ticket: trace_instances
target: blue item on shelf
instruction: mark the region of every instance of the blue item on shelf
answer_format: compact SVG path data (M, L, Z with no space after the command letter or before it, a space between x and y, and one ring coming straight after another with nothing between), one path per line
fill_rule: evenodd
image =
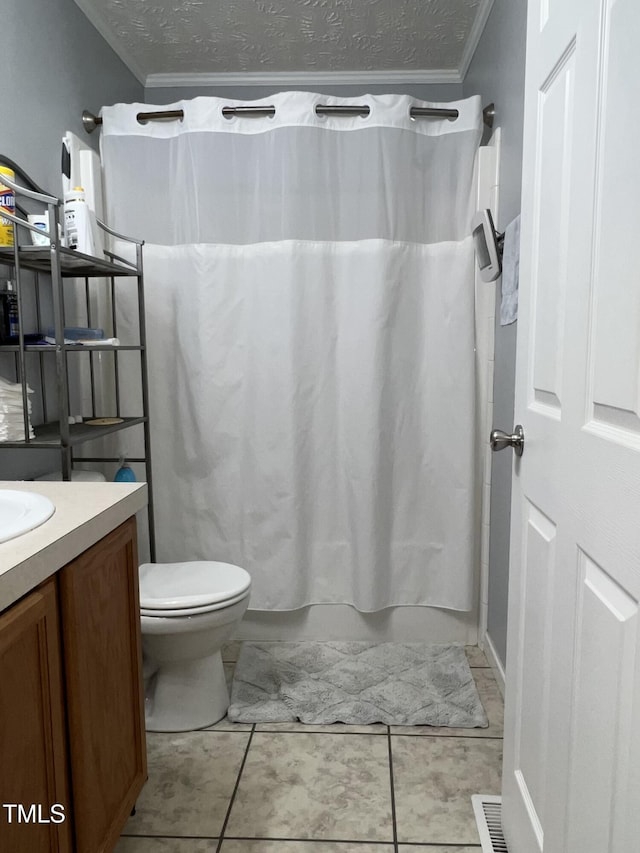
M86 340L101 340L105 338L104 329L80 327L64 327L64 339L75 341ZM45 337L55 338L55 331L52 327L46 330Z
M114 482L138 482L134 472L128 464L124 456L120 461L120 466L114 478Z

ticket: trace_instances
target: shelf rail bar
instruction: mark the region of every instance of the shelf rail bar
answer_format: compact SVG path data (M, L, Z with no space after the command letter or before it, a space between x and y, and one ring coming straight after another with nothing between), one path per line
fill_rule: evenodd
M114 355L114 382L116 413L116 417L121 417L120 394L119 367L119 354L116 348ZM111 306L111 317L113 337L118 338L117 321L116 299L115 288L115 278L111 275L110 280Z
M142 246L145 241L140 239L130 237L117 232L108 226L100 219L96 217L96 221L99 227L109 235L127 242ZM130 265L135 266L130 262L124 261Z
M144 436L145 470L148 492L148 511L150 559L154 563L156 558L153 487L151 452L149 382L146 340L146 320L144 286L144 270L142 245L136 245L136 262L139 273L137 281L138 287L138 297L139 337L141 345L145 341L145 348L140 351L140 361L142 385L142 398L143 410L146 414L143 426Z
M75 463L120 463L123 457L95 457L75 456ZM144 464L146 460L145 457L135 457L127 456L127 462L132 463Z
M92 417L96 418L96 404L95 381L94 352L90 351L89 359L90 363L90 377L91 397ZM87 328L93 328L93 321L91 305L91 295L88 277L85 277L85 298L87 321Z
M14 221L13 226L14 259L16 296L18 305L18 344L19 348L17 360L18 374L15 380L20 382L23 414L23 426L25 443L30 441L29 428L29 417L28 390L26 370L26 353L24 347L24 329L20 318L24 317L23 308L23 288L22 277L20 273L20 264L19 245L18 224ZM14 219L12 214L5 218Z
M44 423L48 421L48 417L46 388L44 368L44 353L39 351L38 355L39 361L40 383L40 391L42 407L42 415ZM36 311L36 324L38 329L42 328L41 302L40 297L40 275L36 272L34 276L35 309Z

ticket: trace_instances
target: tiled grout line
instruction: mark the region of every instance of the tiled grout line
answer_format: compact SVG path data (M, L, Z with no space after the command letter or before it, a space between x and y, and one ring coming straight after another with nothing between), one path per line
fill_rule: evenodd
M462 739L483 742L481 741L494 740L502 741L505 738L501 735L490 736L456 735L440 735L418 734L398 733L392 732L392 737L413 738L411 737L426 739L430 738L435 740L458 739Z
M203 840L220 841L224 840L231 841L256 841L303 843L364 845L379 845L385 847L391 847L393 842L349 839L342 838L338 839L319 839L288 837L273 837L235 836L227 835L222 839L211 836L179 835L127 835L122 834L122 837L153 840L169 840L188 841L193 840L198 841ZM448 848L476 848L481 851L481 845L469 843L463 844L456 842L400 842L400 846L405 847Z
M351 845L377 845L388 848L392 848L392 842L356 839L308 838L286 837L265 837L243 836L226 836L224 840L243 841L263 841L274 842L309 843L314 843L326 845L332 844Z
M165 833L161 835L143 834L134 834L136 835L122 833L120 837L123 838L144 839L153 840L171 840L188 841L193 840L197 841L204 840L218 841L216 836L183 835L169 835Z
M491 669L491 667L488 663L484 664L476 664L468 663L470 669ZM223 660L223 664L229 665L233 664L235 668L236 664L237 666L237 661L233 661Z
M475 844L461 844L457 842L402 842L401 846L405 846L409 847L414 846L422 848L432 848L432 847L440 849L449 847L456 850L461 849L473 848L475 849L482 850L481 845Z
M239 785L242 774L244 769L255 730L255 723L252 727L247 744L243 758L234 787L229 803L223 824L220 831L219 836L218 843L216 847L216 853L220 853L221 848L224 838L226 829Z
M287 730L281 730L259 729L260 723L252 725L256 727L255 733L268 735L281 734L318 734L360 736L373 737L371 736L381 737L385 737L387 732L343 732L319 731L313 727L313 724L309 724L308 730L297 729ZM226 729L219 729L215 730L209 729L198 730L199 733L207 734L230 733L247 733L247 730L238 730L237 732L231 727ZM248 724L239 724L243 726Z
M265 730L256 728L254 733L267 735L282 734L293 735L302 734L306 735L315 734L339 736L387 737L387 732L330 732L314 730L311 725L309 730ZM490 740L504 740L503 735L478 735L442 734L436 735L432 734L416 733L391 732L391 736L406 738L413 737L417 738L450 739L464 739L477 741ZM247 730L235 730L230 728L215 730L198 730L199 733L207 734L234 733L238 734L247 733ZM261 724L252 724L256 727Z
M394 780L393 773L392 742L391 744L391 730L390 726L387 726L387 739L389 764L390 786L393 837L394 853L398 853L398 842L396 816Z

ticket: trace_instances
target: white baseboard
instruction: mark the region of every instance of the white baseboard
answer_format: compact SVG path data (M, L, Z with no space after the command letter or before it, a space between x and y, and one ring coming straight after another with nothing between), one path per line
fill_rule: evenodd
M480 646L484 652L496 678L498 686L503 698L505 697L505 670L498 656L490 636L487 632L481 640Z

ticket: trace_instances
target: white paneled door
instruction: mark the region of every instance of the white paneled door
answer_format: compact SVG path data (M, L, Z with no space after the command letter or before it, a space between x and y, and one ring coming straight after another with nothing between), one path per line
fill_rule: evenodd
M506 730L503 787L503 822L510 853L628 853L640 850L640 648L638 624L640 593L640 54L640 2L636 0L529 0L526 88L520 308L515 421L525 427L525 454L514 462Z

